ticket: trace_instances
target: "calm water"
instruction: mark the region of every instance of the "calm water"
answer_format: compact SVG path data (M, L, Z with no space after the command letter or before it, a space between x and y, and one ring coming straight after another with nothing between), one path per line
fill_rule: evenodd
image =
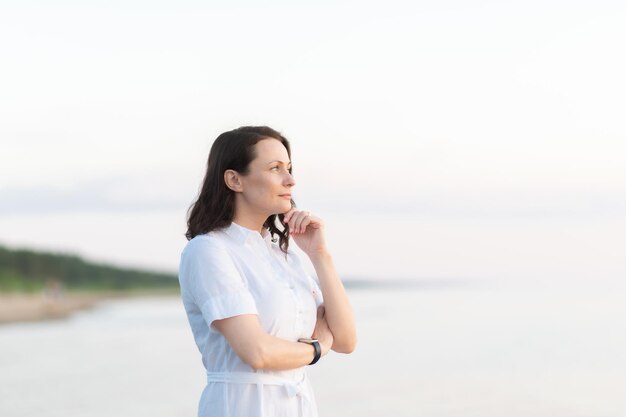
M420 285L408 287L353 289L349 292L358 319L359 347L352 355L330 354L308 371L314 385L321 417L372 416L477 417L558 416L623 417L626 413L626 308L623 291L616 285L533 286L483 282L476 285ZM177 297L107 302L64 321L0 326L0 417L110 417L164 417L193 416L204 382L204 373L181 304Z

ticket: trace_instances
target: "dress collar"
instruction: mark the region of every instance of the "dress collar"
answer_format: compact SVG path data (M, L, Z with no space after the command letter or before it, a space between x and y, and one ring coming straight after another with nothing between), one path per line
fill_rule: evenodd
M269 244L272 242L271 235L267 229L263 227L261 235L259 232L240 225L234 222L230 222L232 223L224 229L227 234L233 238L239 243L242 244L256 240L260 239L264 241Z

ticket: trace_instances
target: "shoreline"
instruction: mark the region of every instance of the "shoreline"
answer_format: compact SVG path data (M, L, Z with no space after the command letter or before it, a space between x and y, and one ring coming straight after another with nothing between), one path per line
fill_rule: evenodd
M69 291L53 296L42 293L0 293L0 325L8 324L57 320L66 318L77 312L90 309L103 301L118 299L163 296L179 296L178 290L143 290L121 291Z

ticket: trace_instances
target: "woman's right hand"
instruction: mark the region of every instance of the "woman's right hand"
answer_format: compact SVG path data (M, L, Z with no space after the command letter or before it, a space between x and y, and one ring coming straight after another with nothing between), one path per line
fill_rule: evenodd
M323 356L328 353L332 346L334 340L333 335L330 330L325 316L325 309L323 305L318 307L317 314L317 320L315 328L311 337L319 341L321 349L321 355Z

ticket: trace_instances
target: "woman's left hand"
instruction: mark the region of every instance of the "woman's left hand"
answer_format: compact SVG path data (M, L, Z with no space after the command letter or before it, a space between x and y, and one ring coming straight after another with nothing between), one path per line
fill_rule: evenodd
M322 219L313 215L309 212L304 210L300 210L294 207L284 214L283 223L288 224L289 228L290 234L294 239L299 248L303 250L308 256L326 251L325 226Z

